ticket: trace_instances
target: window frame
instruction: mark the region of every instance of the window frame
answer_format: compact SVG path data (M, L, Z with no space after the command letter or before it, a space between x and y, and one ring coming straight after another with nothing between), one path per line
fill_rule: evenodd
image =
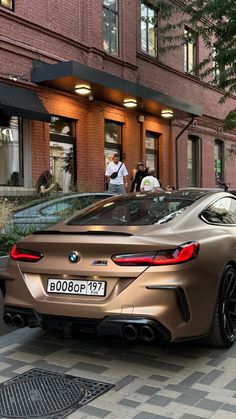
M159 180L160 172L160 146L159 141L161 134L150 130L146 130L145 135L145 152L146 162L147 160L147 155L153 155L155 158L155 167L154 167L156 174L156 176ZM156 144L155 142L156 147L154 148L150 148L146 147L146 144L147 138L151 138L151 139L155 140ZM148 150L148 154L147 152Z
M14 12L15 10L15 0L12 0L12 7L7 7L2 4L2 0L0 0L0 8L4 8L2 9Z
M74 175L73 186L76 190L77 182L77 162L76 155L77 151L76 132L76 126L77 120L72 118L69 118L65 116L53 114L52 117L53 117L67 121L72 123L73 130L72 135L69 135L57 133L50 130L50 127L51 123L49 123L49 147L51 147L51 142L63 143L72 145L73 151L73 169ZM51 168L50 171L51 173Z
M217 46L213 45L212 50L212 55L211 53L212 59L212 81L212 85L218 88L219 85L222 78L222 74L224 73L225 69L225 65L220 65L220 63L214 58L218 55Z
M198 76L198 72L197 68L198 62L198 33L186 26L185 25L184 32L184 72L191 75L196 76ZM192 59L193 63L192 70L190 70L189 60L190 54L190 45L193 45L193 54ZM191 36L194 41L195 42L189 42L191 41L186 38ZM185 58L186 55L186 60Z
M142 0L141 0L140 5L140 47L142 52L148 55L153 58L158 58L158 12L153 5L151 5L148 1ZM142 21L143 23L142 17L142 6L146 7L147 11L151 10L154 12L155 22L154 26L155 36L155 44L154 48L155 50L155 54L151 54L150 52L149 43L150 43L149 38L149 22L143 22L146 23L145 33L146 37L146 49L142 49ZM149 19L149 17L146 18Z
M215 46L213 46L212 51L212 60L213 74L213 78L212 83L216 86L217 86L219 78L221 73L220 69L217 65L217 60L216 62L215 58L217 54L217 50Z
M24 146L25 148L24 139L23 118L17 116L11 115L9 120L9 127L5 127L8 129L12 129L10 127L10 122L12 118L16 118L17 122L18 147L17 157L18 163L18 171L17 171L19 175L19 184L17 185L9 185L10 179L4 184L0 184L1 187L8 187L12 188L25 187L25 162L26 164L24 153ZM4 126L0 124L0 128L4 127Z
M106 172L106 167L109 162L107 159L106 152L107 151L113 154L118 153L121 162L123 159L123 127L124 123L106 118L104 118L104 168ZM106 123L111 123L119 127L120 127L120 141L119 143L115 143L106 141ZM104 175L104 189L106 190L108 189L108 185L106 181L106 177Z
M194 182L191 183L190 184L188 180L188 187L200 187L201 169L201 138L195 135L188 135L188 144L190 140L192 144L192 154L193 152L192 160L192 178L194 178ZM189 179L188 172L188 146L187 149L187 180Z
M218 146L220 147L221 161L221 172L222 176L220 178L221 182L224 182L225 176L225 163L224 165L225 157L225 144L223 140L219 139L215 139L214 144L214 164L215 172L216 174L215 157L215 147Z
M104 0L103 0L102 5L102 11L104 11L104 9L108 11L109 19L109 51L107 51L104 47L104 32L103 35L103 51L114 56L119 56L120 54L120 50L119 43L120 45L119 38L119 0L115 0L116 2L116 10L113 8L104 4ZM117 49L116 53L112 52L111 49L112 45L111 28L111 14L114 14L116 17L117 38ZM103 26L104 24L104 15L102 20Z
M107 149L116 150L116 151L119 155L121 160L122 154L122 146L123 134L123 130L122 128L124 124L122 122L111 120L106 118L105 120L104 118L104 152L106 148ZM114 143L106 141L106 123L110 123L120 127L120 142L118 143Z

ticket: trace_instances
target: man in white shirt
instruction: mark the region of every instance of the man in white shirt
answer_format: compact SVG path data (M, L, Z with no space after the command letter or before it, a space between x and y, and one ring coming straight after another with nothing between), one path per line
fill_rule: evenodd
M120 162L119 160L119 156L116 152L113 157L113 161L107 165L107 166L105 174L107 178L108 184L109 182L108 191L115 194L122 194L126 193L125 187L126 189L128 185L127 179L128 173L128 172L124 164L125 163Z
M153 192L159 189L160 188L160 184L158 180L154 175L155 173L155 169L151 168L148 171L148 176L147 176L143 178L140 186L140 190L146 192Z

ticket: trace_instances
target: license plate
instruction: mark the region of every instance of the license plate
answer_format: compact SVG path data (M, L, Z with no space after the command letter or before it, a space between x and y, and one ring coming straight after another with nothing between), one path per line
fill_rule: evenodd
M102 281L86 280L75 280L53 279L48 279L47 288L47 293L68 294L80 295L97 296L105 296L106 286L106 282Z

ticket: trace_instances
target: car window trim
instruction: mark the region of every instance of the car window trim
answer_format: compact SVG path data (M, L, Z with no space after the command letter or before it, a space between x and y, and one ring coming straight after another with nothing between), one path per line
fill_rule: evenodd
M232 196L226 195L226 197L217 197L207 206L203 209L199 215L199 219L200 219L204 222L209 225L219 226L223 226L230 227L235 226L236 228L236 223L232 224L218 223L213 223L206 220L203 215L202 215L205 210L211 205L212 205L216 202L223 198L228 198L232 199L236 201L236 197Z

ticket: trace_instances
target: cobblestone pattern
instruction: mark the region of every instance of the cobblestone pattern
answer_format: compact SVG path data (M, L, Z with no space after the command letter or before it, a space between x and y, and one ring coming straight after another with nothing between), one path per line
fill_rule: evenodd
M195 419L199 418L236 419L236 345L227 350L205 347L196 343L176 344L163 344L159 343L145 344L138 342L132 344L109 339L99 339L94 336L82 336L75 339L64 339L57 333L38 330L23 329L14 331L0 338L0 383L36 367L61 372L75 376L79 376L107 382L116 385L110 391L68 416L69 419L98 418L152 419L158 418Z

